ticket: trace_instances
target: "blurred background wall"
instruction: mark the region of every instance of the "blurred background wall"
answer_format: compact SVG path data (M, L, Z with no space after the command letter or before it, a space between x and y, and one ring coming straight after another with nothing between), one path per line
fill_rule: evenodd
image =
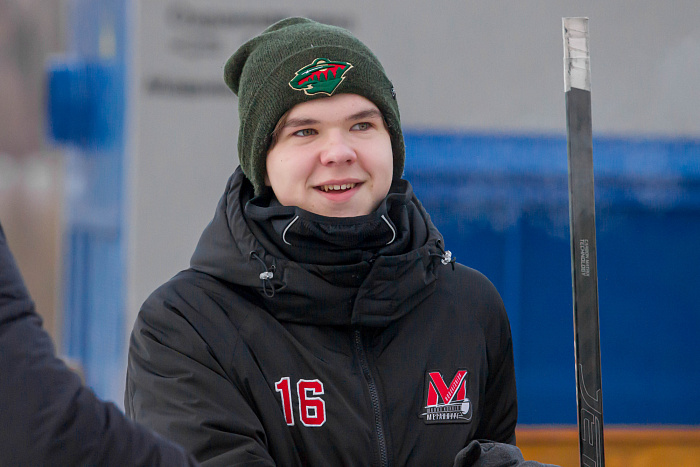
M64 21L62 1L24 0L0 0L0 218L30 291L44 320L44 325L56 340L60 342L61 330L61 285L60 281L63 183L63 164L61 152L46 146L44 136L45 108L44 104L45 62L47 56L63 51Z
M522 424L576 424L573 360L561 21L562 16L590 17L603 379L607 423L700 426L700 404L694 394L700 380L699 308L694 292L700 280L696 242L700 228L700 97L700 31L697 1L679 1L662 8L652 0L595 2L540 0L520 2L467 1L330 3L312 0L284 1L90 0L0 0L0 217L46 325L63 352L82 363L89 383L101 396L121 404L128 333L141 303L155 288L189 264L189 258L236 164L237 100L222 84L223 63L240 44L283 16L303 15L349 28L376 52L396 86L408 151L406 173L459 261L483 271L496 285L504 298L513 329Z

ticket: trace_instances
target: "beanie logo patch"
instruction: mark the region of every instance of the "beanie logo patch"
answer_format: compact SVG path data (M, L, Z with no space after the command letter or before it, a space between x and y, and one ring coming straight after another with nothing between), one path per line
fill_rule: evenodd
M295 76L289 83L290 87L295 90L302 91L307 95L312 95L322 93L331 96L340 83L345 79L345 74L354 66L348 62L338 61L334 61L324 58L317 58L310 64L305 66L296 72Z

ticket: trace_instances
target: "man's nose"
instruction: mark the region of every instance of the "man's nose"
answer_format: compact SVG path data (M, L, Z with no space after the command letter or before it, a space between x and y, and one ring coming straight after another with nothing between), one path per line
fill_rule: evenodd
M333 131L328 133L320 157L321 157L321 161L324 165L333 164L351 163L356 161L357 157L356 153L350 142L348 137L339 131Z

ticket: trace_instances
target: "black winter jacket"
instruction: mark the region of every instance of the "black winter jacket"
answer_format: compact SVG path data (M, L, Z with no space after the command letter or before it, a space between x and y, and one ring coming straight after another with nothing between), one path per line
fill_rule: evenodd
M405 180L396 183L377 211L367 216L342 219L317 216L294 207L281 206L269 193L252 199L252 188L239 169L231 178L211 223L204 231L188 269L154 292L141 308L131 339L125 401L127 414L187 448L205 465L452 465L457 453L474 438L513 443L517 412L511 336L507 316L497 291L482 274L453 262L443 248L442 239Z
M181 448L127 419L114 404L99 401L91 390L83 386L78 376L68 369L64 363L56 357L50 336L45 332L7 244L0 225L0 466L158 466L183 466L196 464Z

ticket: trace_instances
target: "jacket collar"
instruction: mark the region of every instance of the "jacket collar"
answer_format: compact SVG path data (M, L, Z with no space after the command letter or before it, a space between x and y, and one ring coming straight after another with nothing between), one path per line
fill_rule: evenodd
M413 193L409 183L405 179L394 184L390 193L375 212L367 216L346 219L324 218L294 207L280 206L268 192L254 199L252 186L239 168L230 178L213 219L204 231L191 260L191 267L228 283L257 290L266 309L280 321L336 325L360 324L382 326L400 317L432 290L444 253L441 236Z
M244 203L244 214L253 233L268 251L279 251L278 255L300 263L326 265L347 265L372 260L380 255L396 255L417 247L425 243L427 236L427 227L422 217L418 223L412 222L416 210L408 209L413 192L407 181L399 180L392 187L390 192L382 201L376 210L368 215L348 218L330 218L314 214L294 206L283 206L276 199L269 188L263 194Z

